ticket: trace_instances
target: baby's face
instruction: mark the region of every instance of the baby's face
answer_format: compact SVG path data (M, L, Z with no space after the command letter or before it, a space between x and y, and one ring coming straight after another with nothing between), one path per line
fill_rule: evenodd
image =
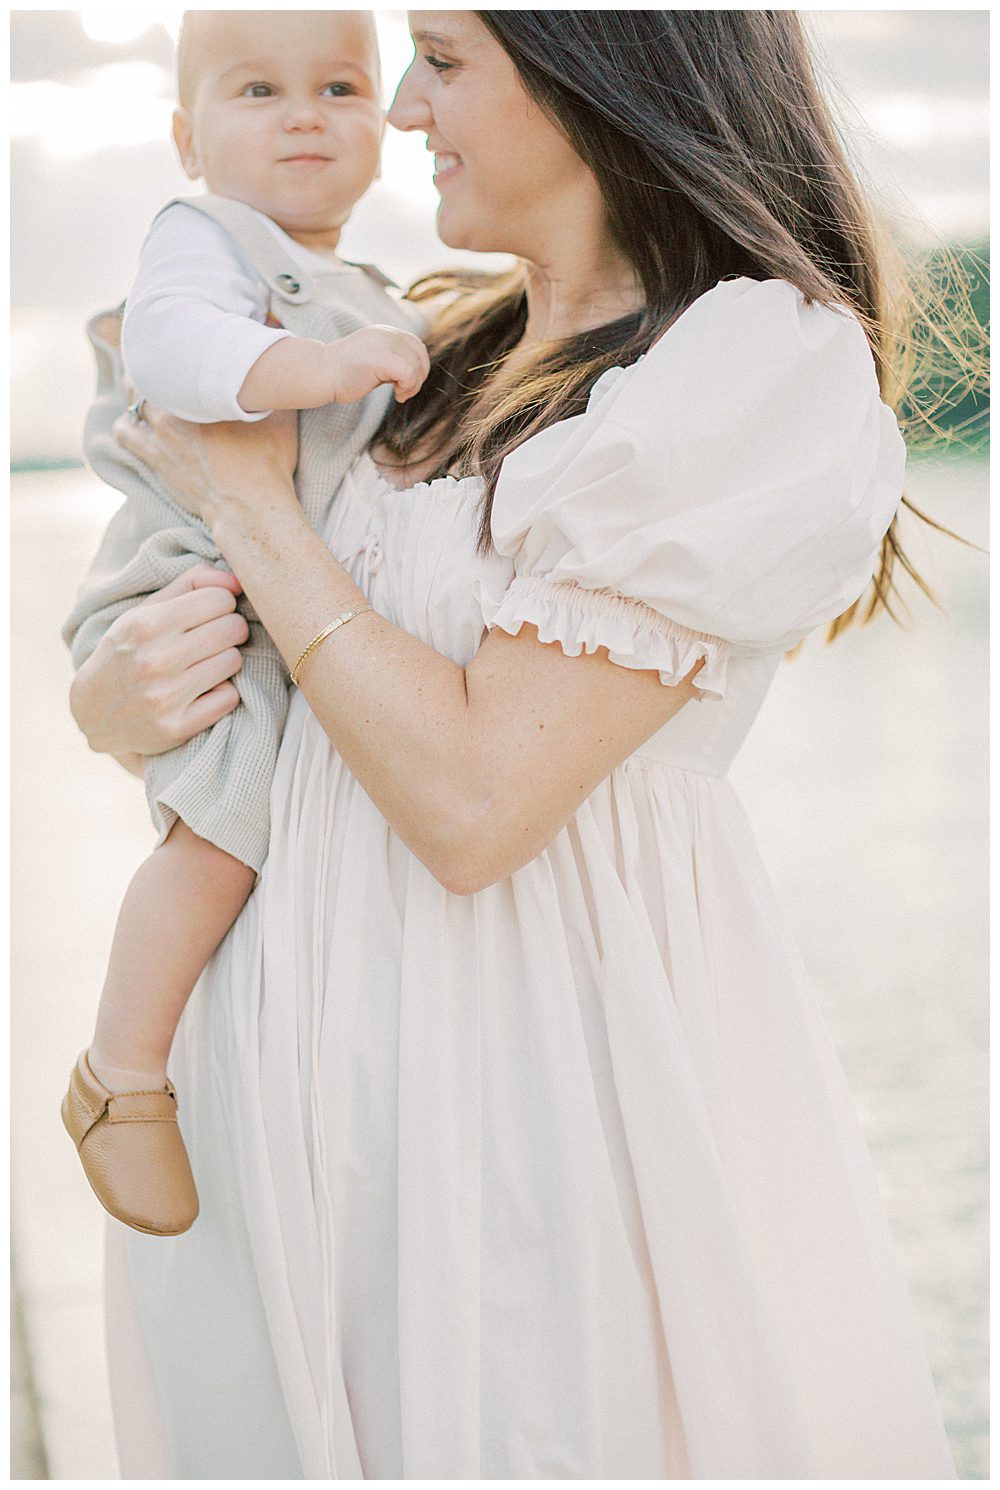
M377 172L384 117L380 102L377 44L369 12L287 12L219 11L198 13L186 61L187 95L174 117L174 136L183 167L192 179L203 177L212 192L245 202L266 214L289 232L326 230L342 224Z

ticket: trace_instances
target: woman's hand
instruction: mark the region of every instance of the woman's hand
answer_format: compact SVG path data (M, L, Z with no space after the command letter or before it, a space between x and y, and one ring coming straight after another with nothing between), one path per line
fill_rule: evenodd
M70 694L71 713L93 750L120 758L161 753L187 741L234 709L240 698L231 678L241 669L239 646L248 639L248 624L235 608L240 586L233 573L200 563L161 590L118 618L108 629L97 648L75 677Z
M276 412L264 420L247 423L194 424L174 418L143 399L141 420L129 412L119 417L113 429L118 442L150 468L182 507L202 519L211 530L220 516L236 508L249 516L266 508L272 511L297 504L292 480L297 458L297 423L294 411Z

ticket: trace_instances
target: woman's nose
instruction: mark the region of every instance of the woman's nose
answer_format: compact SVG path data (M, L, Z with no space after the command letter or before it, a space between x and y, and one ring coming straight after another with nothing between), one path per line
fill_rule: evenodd
M399 131L416 130L429 130L432 119L432 113L426 97L417 82L416 65L418 59L414 58L399 84L387 115L388 122Z

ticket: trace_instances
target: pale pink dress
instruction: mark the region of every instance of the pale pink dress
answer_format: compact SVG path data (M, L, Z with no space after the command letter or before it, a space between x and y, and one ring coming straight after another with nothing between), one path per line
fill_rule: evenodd
M464 665L493 625L514 633L527 621L570 654L605 646L615 661L677 682L703 656L702 695L609 776L540 855L511 877L467 898L446 891L404 845L343 764L299 693L294 696L272 795L272 847L260 884L192 1000L172 1064L204 1209L190 1234L168 1241L111 1228L110 1348L123 1475L138 1478L953 1478L954 1471L919 1334L846 1080L726 774L785 650L863 591L901 491L905 451L856 320L806 303L788 283L732 280L701 297L638 364L602 377L585 414L550 428L507 459L495 500L493 557L475 555L478 481L445 479L397 492L364 456L335 502L327 540L382 615Z

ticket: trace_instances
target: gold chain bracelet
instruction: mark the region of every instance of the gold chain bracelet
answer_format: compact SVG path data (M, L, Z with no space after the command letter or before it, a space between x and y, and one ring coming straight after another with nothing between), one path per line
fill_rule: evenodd
M362 613L373 609L370 604L366 603L355 607L343 613L318 633L302 652L290 673L291 683L298 685L298 673L303 663L313 650L317 647L338 628Z

